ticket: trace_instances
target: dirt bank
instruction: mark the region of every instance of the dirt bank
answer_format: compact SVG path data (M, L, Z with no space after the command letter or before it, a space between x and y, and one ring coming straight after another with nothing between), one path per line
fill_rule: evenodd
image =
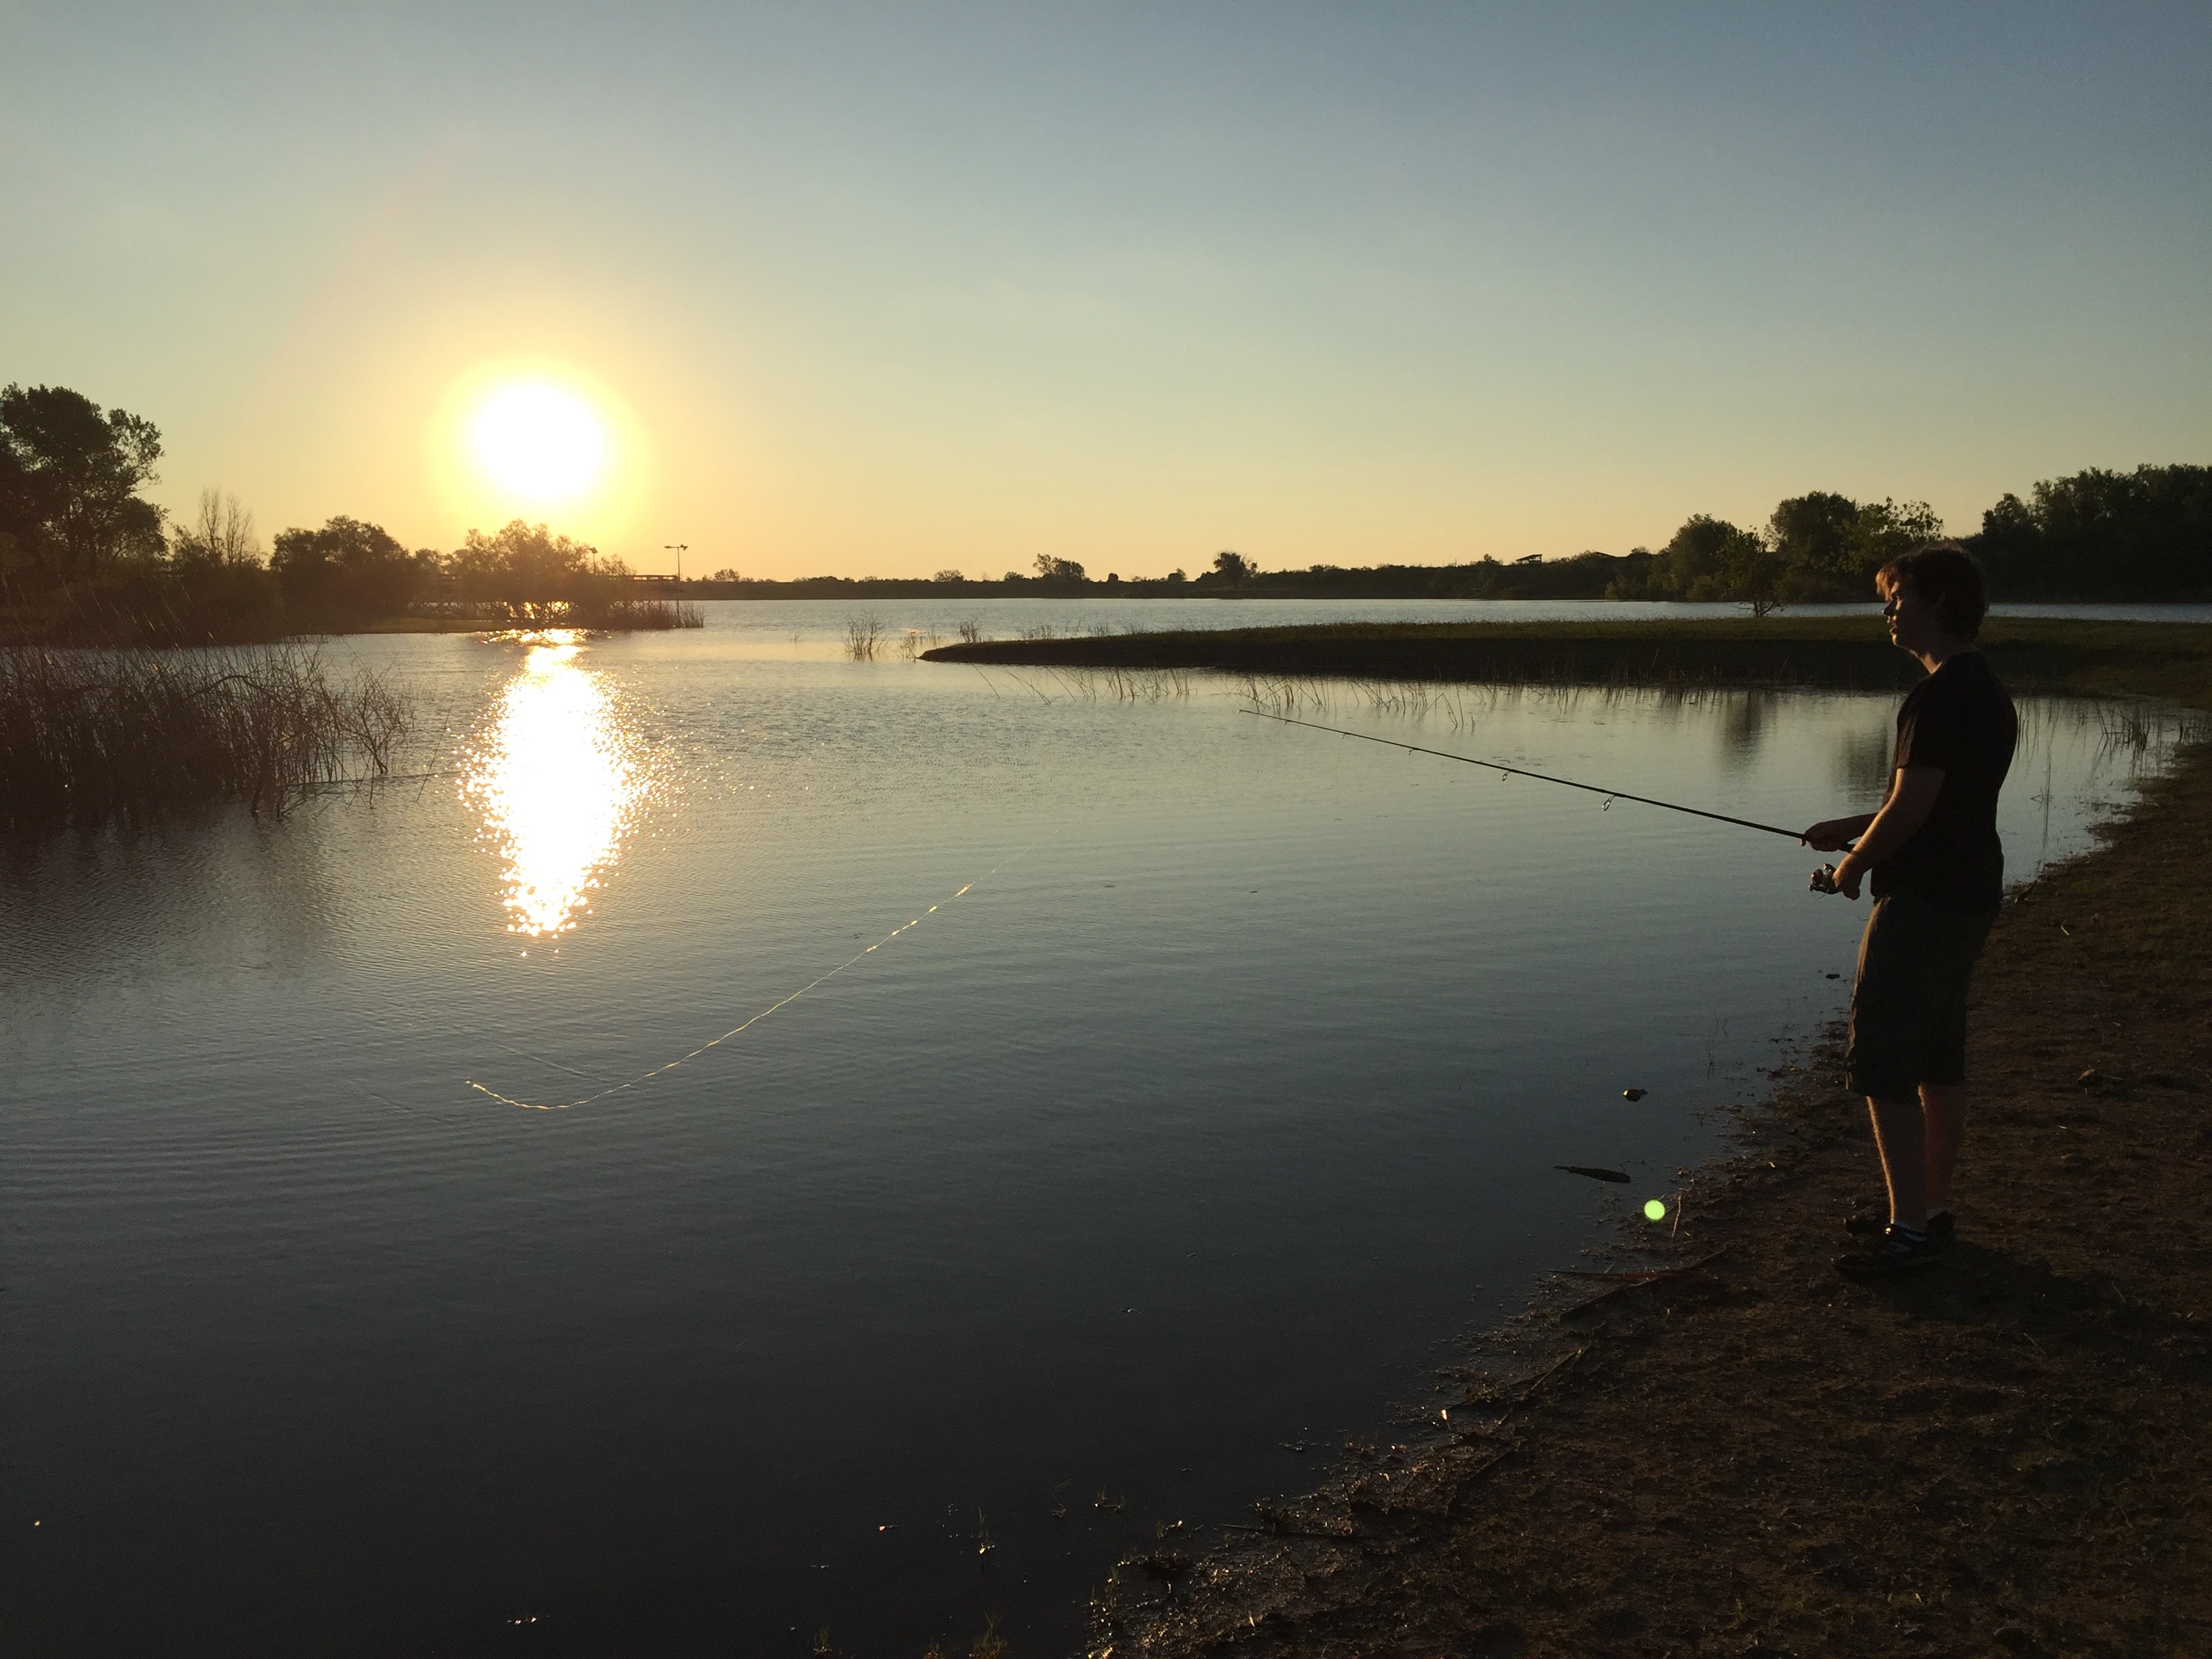
M1957 1206L1960 1237L1942 1268L1903 1285L1857 1286L1831 1271L1848 1215L1879 1207L1881 1184L1860 1103L1843 1093L1832 1048L1778 1075L1773 1097L1746 1121L1743 1153L1692 1181L1678 1236L1585 1268L1681 1267L1679 1276L1646 1280L1566 1278L1436 1400L1446 1413L1409 1449L1348 1448L1334 1478L1310 1498L1257 1506L1248 1540L1189 1564L1173 1547L1125 1565L1100 1601L1097 1655L2212 1655L2212 746L2199 743L2092 854L2048 872L2002 912L1978 976L1972 1063L1978 1102Z

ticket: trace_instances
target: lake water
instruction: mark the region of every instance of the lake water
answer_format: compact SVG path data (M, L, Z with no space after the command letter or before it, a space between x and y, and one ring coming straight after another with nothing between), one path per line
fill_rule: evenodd
M1814 857L1789 841L1251 719L1225 682L1119 702L1084 679L837 655L848 619L873 609L893 634L1119 625L1126 604L838 605L716 604L705 630L569 644L422 635L331 645L413 686L423 716L412 781L330 794L275 824L228 812L138 838L67 838L0 864L0 1629L11 1652L92 1654L769 1654L963 1652L990 1618L1023 1656L1075 1649L1088 1590L1160 1522L1238 1521L1253 1497L1306 1487L1346 1433L1397 1435L1446 1338L1518 1306L1533 1282L1717 1146L1722 1106L1756 1095L1759 1068L1839 1009L1863 907L1806 892ZM1460 690L1395 712L1339 692L1329 721L1790 826L1869 805L1885 767L1891 699L1822 694ZM2071 852L2179 735L2158 710L2033 700L2003 810L2011 872ZM1626 1188L1554 1172L1570 1162L1629 1170ZM1301 621L1408 607L1293 605Z

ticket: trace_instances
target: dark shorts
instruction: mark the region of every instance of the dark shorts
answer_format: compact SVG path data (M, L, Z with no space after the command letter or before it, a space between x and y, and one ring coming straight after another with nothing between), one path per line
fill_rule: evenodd
M1912 1098L1920 1085L1960 1085L1965 1079L1966 1004L1971 971L1996 914L1993 911L1962 915L1942 909L1908 892L1893 892L1875 902L1861 944L1849 1020L1848 1059L1850 1088L1857 1093L1886 1101Z

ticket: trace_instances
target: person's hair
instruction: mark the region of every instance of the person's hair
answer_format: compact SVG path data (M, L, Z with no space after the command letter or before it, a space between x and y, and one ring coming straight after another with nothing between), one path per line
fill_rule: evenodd
M1943 539L1923 544L1881 567L1875 580L1886 592L1907 581L1934 610L1939 624L1954 638L1970 642L1976 638L1988 607L1986 584L1982 568L1972 554L1957 540Z

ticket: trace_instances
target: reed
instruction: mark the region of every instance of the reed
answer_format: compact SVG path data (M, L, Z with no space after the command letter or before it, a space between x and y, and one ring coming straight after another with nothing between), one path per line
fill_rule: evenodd
M941 635L933 629L927 629L909 627L902 629L896 647L902 659L910 662L918 661L927 651L935 648L943 642Z
M1191 672L1176 669L1074 668L1048 667L1031 677L1008 670L999 671L1038 701L1049 703L1066 699L1091 702L1153 703L1188 699L1194 684Z
M349 778L386 775L410 724L408 703L381 677L368 672L334 684L313 649L280 645L179 651L95 651L34 647L0 647L0 828L18 837L68 824L151 817L166 809L234 799L257 814L281 817L318 786Z
M850 659L857 661L873 661L884 647L888 631L882 617L873 612L861 617L848 618L846 653Z

